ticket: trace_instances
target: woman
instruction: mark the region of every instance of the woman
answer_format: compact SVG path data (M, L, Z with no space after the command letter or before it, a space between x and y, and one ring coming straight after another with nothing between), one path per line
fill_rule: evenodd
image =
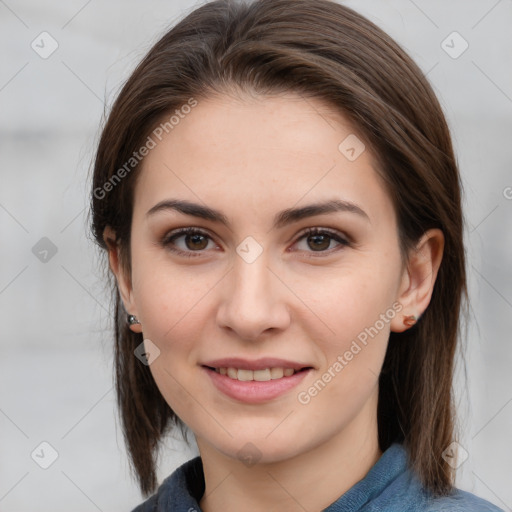
M340 510L500 510L491 504L453 486L457 455L452 385L453 363L466 284L459 175L446 122L437 99L420 70L391 38L356 12L328 0L265 0L243 3L219 0L196 9L158 41L122 88L103 130L96 157L92 193L93 231L98 244L107 251L114 276L116 386L126 443L141 490L147 497L157 489L155 462L159 444L173 425L188 426L196 438L200 456L177 469L137 511Z

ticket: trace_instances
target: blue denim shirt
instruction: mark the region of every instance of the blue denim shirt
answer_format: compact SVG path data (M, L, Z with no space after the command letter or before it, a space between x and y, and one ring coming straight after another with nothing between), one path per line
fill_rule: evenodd
M364 478L358 482L322 512L476 512L504 512L503 510L470 493L456 489L452 495L434 498L424 489L419 481L407 466L407 453L401 444L394 443L386 450ZM204 492L204 477L201 458L197 456L180 467L164 480L156 493L131 512L201 512L199 502Z

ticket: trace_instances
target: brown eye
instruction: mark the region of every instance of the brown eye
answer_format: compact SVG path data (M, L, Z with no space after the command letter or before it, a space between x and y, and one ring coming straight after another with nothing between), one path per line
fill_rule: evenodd
M308 255L312 256L312 253L318 253L318 257L323 254L321 253L330 254L346 246L350 246L350 242L340 233L323 228L309 228L296 242L297 249L306 253L311 253Z
M185 244L188 249L193 250L198 250L205 249L208 244L208 238L201 234L186 234L184 240L185 238Z
M167 234L161 242L163 247L181 256L185 256L189 257L200 256L208 249L208 244L211 242L215 246L210 236L206 233L195 228L185 228Z
M332 237L328 235L324 234L314 234L307 237L309 247L315 251L322 251L329 248Z

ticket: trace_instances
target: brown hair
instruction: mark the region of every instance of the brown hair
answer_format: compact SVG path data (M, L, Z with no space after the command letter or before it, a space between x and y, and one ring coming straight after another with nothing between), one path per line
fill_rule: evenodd
M448 128L439 103L421 70L387 34L355 11L328 0L258 0L247 3L219 0L200 6L170 30L152 48L124 85L112 108L102 132L95 161L92 191L92 229L98 245L107 249L103 236L106 225L114 230L126 269L130 268L130 233L135 181L140 166L131 160L132 169L125 166L160 121L193 98L199 99L237 89L265 94L291 91L328 102L353 123L377 159L397 215L401 247L405 255L426 230L439 227L446 237L444 254L430 304L417 325L401 334L392 333L379 382L378 427L380 448L384 452L392 442L403 442L413 468L427 489L440 495L451 492L455 476L441 453L454 440L453 367L462 301L466 296L466 284L460 180ZM143 494L148 495L156 489L155 457L161 439L172 425L181 423L161 395L148 368L134 356L134 350L142 341L142 335L130 332L117 288L114 284L116 389L124 435L133 468Z

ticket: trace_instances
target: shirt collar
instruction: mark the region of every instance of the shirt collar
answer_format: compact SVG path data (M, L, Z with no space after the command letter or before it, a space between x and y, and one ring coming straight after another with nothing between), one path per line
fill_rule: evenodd
M407 469L407 453L401 444L393 443L381 456L365 477L354 485L337 500L324 510L324 512L342 512L349 511L353 512L361 510L370 502L378 503L380 498L385 500L385 495L391 490L391 494L396 497L396 490L405 488L416 487L417 483L411 476ZM182 465L162 483L161 495L156 508L157 512L164 512L172 510L185 511L191 509L200 512L199 503L205 491L204 476L202 462L199 456Z

